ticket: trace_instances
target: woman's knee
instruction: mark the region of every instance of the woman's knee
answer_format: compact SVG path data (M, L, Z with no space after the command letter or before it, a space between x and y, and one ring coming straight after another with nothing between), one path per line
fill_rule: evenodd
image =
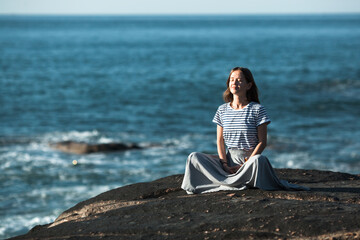
M193 152L189 154L188 159L190 161L195 161L193 160L197 161L199 159L200 153L199 152Z

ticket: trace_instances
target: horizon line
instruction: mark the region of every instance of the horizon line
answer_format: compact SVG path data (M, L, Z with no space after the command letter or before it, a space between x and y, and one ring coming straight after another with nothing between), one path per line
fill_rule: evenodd
M0 13L0 16L231 16L248 15L246 16L253 15L360 15L360 12L310 12L312 13L306 12L287 12L289 13L283 12L276 12L270 13L260 12L258 13Z

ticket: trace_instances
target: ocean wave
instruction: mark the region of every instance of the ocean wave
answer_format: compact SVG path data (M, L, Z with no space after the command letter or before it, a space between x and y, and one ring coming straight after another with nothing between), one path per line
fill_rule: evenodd
M35 226L38 225L49 224L47 223L53 222L56 218L61 212L60 210L56 210L51 213L52 214L46 215L42 215L39 213L25 214L13 215L8 217L4 219L2 219L2 223L0 227L0 236L6 238L13 237L17 235L24 234L30 229Z
M88 131L79 131L59 132L53 132L45 134L41 137L41 141L51 142L70 141L91 142L95 141L101 138L101 133L97 130L92 130Z
M329 97L345 97L349 99L353 99L354 100L359 99L360 95L360 79L349 79L333 78L331 79L327 79L319 80L315 82L300 82L289 87L296 89L296 91L302 95L307 93L310 94L316 94L322 97L326 96Z

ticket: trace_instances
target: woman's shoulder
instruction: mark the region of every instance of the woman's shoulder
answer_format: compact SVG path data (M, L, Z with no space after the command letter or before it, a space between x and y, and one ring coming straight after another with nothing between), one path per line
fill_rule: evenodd
M222 112L226 110L226 109L229 104L230 103L225 103L223 104L218 107L218 111L222 111Z
M250 102L250 105L251 109L256 110L264 109L264 106L259 103L255 102Z

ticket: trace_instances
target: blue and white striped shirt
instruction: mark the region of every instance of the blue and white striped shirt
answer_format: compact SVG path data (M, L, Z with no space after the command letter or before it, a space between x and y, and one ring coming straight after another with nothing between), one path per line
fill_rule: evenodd
M266 112L266 109L261 105L255 102L251 102L242 109L238 110L233 109L230 105L230 103L226 103L220 106L219 107L214 117L213 122L223 127L223 135L225 143L228 148L238 148L246 150L251 150L255 148L259 141L258 139L257 128L260 124L269 123L271 121Z

